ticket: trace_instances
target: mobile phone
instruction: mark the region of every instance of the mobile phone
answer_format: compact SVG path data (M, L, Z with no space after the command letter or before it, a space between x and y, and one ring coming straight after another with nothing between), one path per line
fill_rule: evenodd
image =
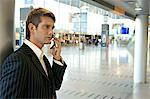
M57 47L57 45L54 41L54 39L58 39L59 38L59 34L53 34L52 37L50 44L50 49L54 49L52 48Z
M56 45L54 41L52 40L51 39L50 45L50 49L53 49L55 46Z
M53 49L55 46L55 42L53 41L54 37L54 35L52 35L52 38L50 42L50 49Z

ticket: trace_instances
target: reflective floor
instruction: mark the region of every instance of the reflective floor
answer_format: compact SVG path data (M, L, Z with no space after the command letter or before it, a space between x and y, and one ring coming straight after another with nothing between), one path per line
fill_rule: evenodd
M102 48L99 46L86 46L84 50L79 50L79 48L77 47L63 47L62 50L62 55L64 59L68 65L64 78L61 89L57 92L58 99L150 99L150 69L149 62L148 65L147 74L148 80L147 84L141 85L134 85L133 82L133 53L130 52L126 49L128 48L110 46L109 48ZM47 57L51 60L51 58L48 54L49 53L47 50Z

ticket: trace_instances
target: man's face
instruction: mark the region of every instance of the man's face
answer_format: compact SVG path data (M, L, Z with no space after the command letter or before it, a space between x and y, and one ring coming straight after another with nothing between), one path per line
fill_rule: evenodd
M34 33L32 33L32 38L33 36L34 42L38 45L44 46L42 45L46 44L49 44L51 39L52 39L53 32L54 22L52 19L53 18L47 17L41 17L41 21L38 25L38 26L34 31Z

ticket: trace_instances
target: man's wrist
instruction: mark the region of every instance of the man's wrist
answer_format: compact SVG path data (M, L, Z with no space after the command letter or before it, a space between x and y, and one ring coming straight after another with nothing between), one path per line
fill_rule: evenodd
M58 57L53 57L54 59L58 61L61 60L61 56L56 56Z
M61 56L60 57L56 59L57 58L53 57L54 60L59 61L63 64L64 64L64 62Z
M59 61L61 61L62 57L60 56L56 57L52 57L56 60Z

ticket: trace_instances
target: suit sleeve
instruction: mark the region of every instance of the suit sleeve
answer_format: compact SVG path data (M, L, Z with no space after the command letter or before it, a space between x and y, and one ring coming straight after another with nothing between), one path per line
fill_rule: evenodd
M63 79L63 75L64 77L65 70L67 66L65 62L64 61L64 66L61 66L54 62L53 63L52 69L54 77L55 82L54 80L55 84L55 90L59 90L61 86Z
M0 99L10 99L18 97L22 94L21 91L21 89L23 89L25 81L23 79L25 78L26 72L25 74L25 69L22 67L26 67L24 65L24 63L21 58L21 57L18 56L13 54L14 55L10 55L6 60L2 66L0 72Z

